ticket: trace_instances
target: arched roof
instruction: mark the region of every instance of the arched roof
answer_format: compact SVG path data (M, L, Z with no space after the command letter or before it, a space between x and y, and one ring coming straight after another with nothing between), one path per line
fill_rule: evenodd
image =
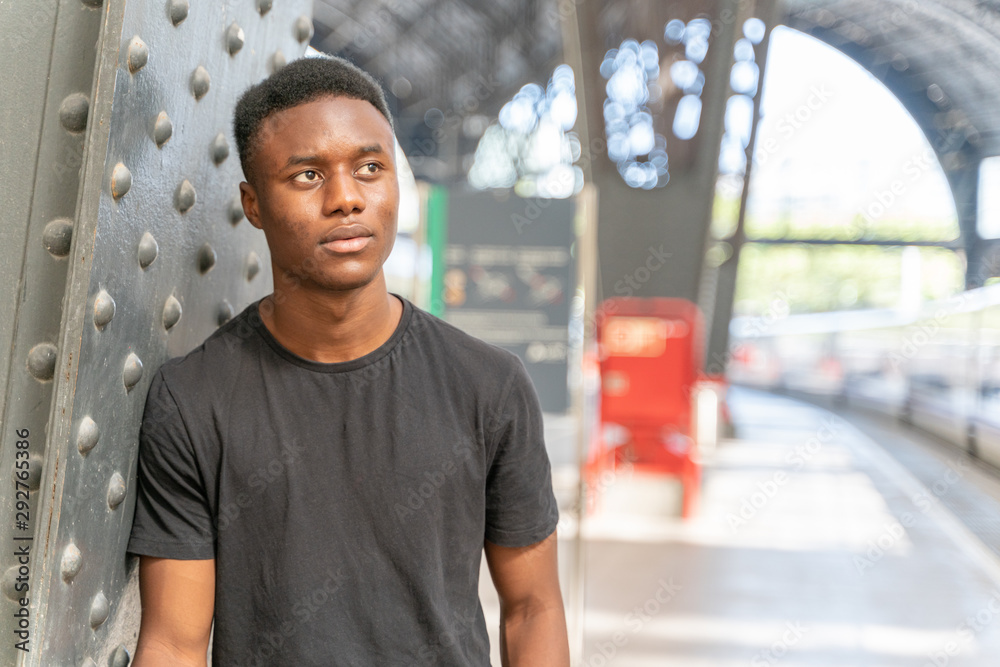
M850 56L880 79L911 113L937 153L954 192L964 244L969 261L968 282L970 287L997 273L989 256L996 244L983 242L976 231L978 167L982 158L1000 155L1000 2L992 0L785 0L785 24L820 39Z
M951 154L963 150L979 158L1000 153L1000 3L973 0L786 0L786 24L816 37L843 51L866 67L898 97L913 115L942 157L945 168L954 167Z

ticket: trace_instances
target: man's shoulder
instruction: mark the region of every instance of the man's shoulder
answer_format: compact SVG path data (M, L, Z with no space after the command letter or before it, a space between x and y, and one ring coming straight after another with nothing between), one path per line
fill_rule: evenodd
M252 317L256 312L256 301L208 336L198 345L186 353L169 359L160 366L156 374L169 385L173 394L182 390L185 394L210 392L232 381L247 353L259 347Z

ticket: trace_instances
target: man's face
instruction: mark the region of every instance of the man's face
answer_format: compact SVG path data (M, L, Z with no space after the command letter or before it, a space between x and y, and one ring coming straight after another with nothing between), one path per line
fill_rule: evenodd
M388 121L371 103L350 98L329 96L269 115L260 128L256 153L252 156L253 184L241 183L241 198L248 221L265 232L275 274L275 291L301 280L305 285L336 291L355 289L368 285L381 274L382 266L391 251L395 239L399 201L399 193L394 155L394 137Z

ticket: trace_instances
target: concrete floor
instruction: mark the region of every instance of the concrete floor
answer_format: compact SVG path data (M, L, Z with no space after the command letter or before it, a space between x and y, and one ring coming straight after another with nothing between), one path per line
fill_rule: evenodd
M686 523L676 519L676 484L625 472L605 482L597 511L586 520L582 530L585 583L582 647L574 665L634 667L826 666L859 667L995 667L1000 664L1000 559L941 500L982 478L998 488L993 477L970 473L960 459L943 454L914 474L889 453L909 437L905 431L882 426L875 439L839 416L811 404L743 389L731 390L730 405L738 437L722 442L706 468L699 516ZM561 528L565 591L571 586L576 527L570 516ZM491 628L499 615L487 577L483 587L484 608ZM565 485L568 471L557 469Z

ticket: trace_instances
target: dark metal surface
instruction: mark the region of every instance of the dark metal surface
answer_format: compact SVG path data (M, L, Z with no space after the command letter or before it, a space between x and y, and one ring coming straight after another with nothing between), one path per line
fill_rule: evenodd
M269 73L275 64L298 57L304 52L303 29L311 9L310 0L286 0L261 13L271 3L204 3L109 0L94 15L102 22L93 79L81 183L65 291L61 328L48 339L54 348L36 353L38 371L44 375L52 355L52 409L47 431L48 445L41 473L31 576L31 653L22 656L23 665L125 665L134 649L139 617L135 564L124 556L135 499L134 474L138 429L148 383L159 364L196 346L232 313L270 290L270 273L247 270L268 258L264 237L234 213L240 170L231 133L231 112L239 92ZM80 12L79 0L64 2ZM75 123L72 106L65 116ZM69 49L64 57L80 57Z
M0 381L3 385L0 445L0 466L4 479L0 502L0 529L3 597L0 606L0 664L14 664L22 652L14 646L34 630L20 628L22 601L35 596L29 587L30 566L14 556L20 548L34 554L40 479L46 450L46 424L49 420L60 323L87 118L101 12L74 0L45 0L31 3L0 3L0 53L9 65L0 69L0 90L4 90L4 113L0 115L0 190L4 222L0 226L0 345L5 352L0 358ZM35 648L32 641L22 647Z

